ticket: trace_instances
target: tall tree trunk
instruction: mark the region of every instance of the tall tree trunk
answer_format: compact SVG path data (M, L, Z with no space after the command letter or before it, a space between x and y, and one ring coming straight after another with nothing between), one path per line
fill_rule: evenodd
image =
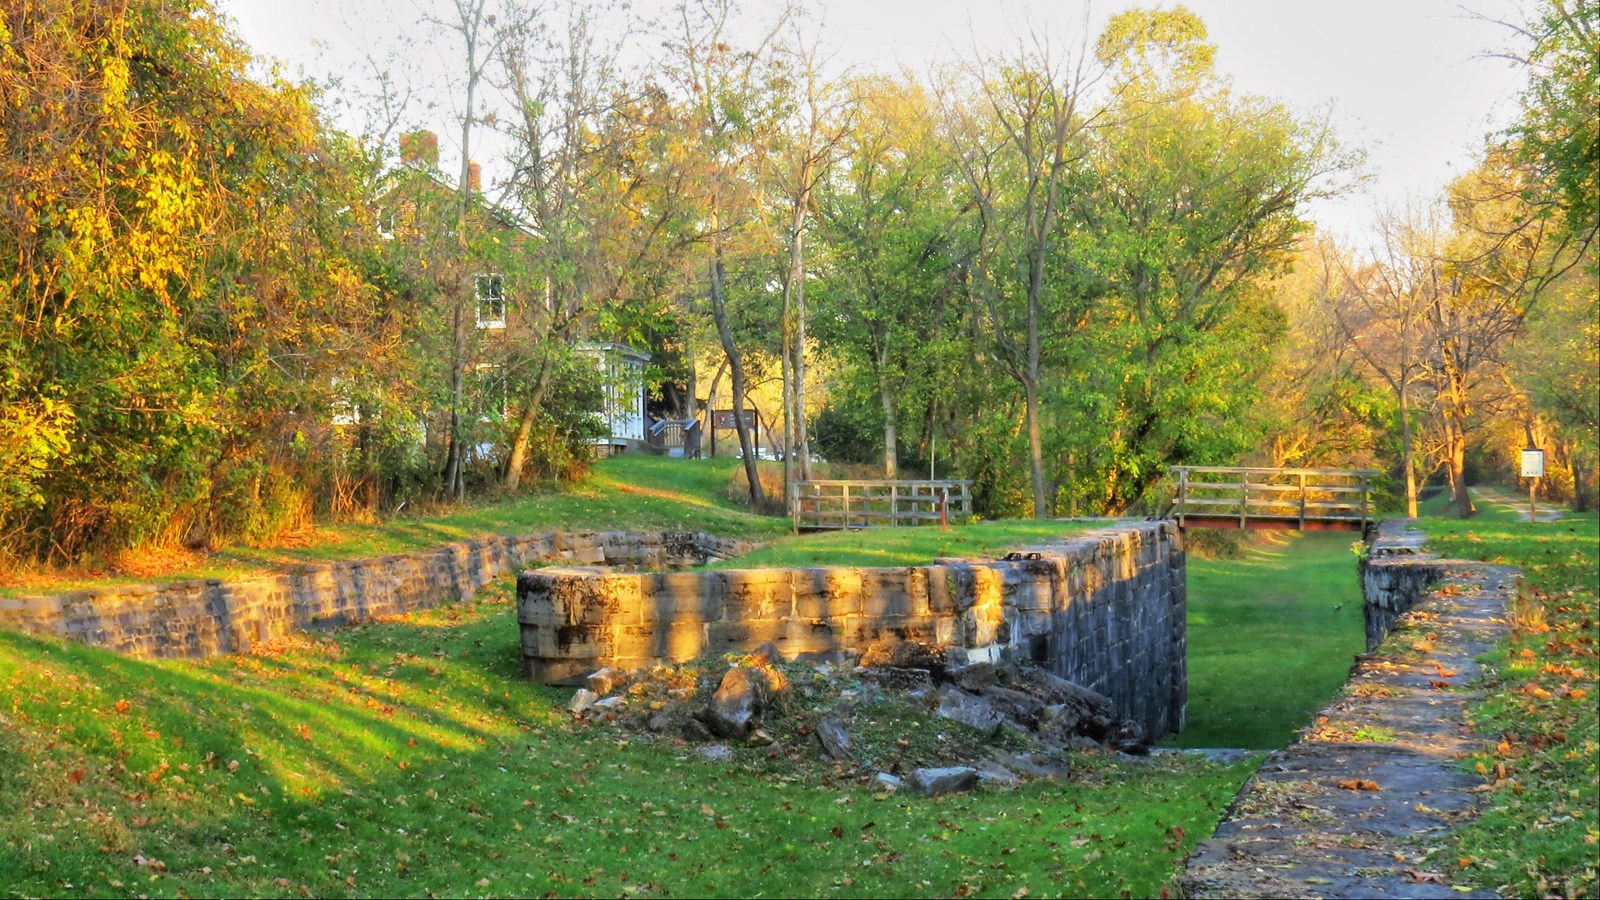
M1445 435L1445 460L1451 488L1451 502L1460 519L1468 519L1476 512L1465 481L1465 464L1468 399L1465 378L1453 354L1445 352L1442 375L1444 380L1442 419Z
M887 372L887 344L879 348L878 376L880 399L884 415L884 469L886 479L893 480L898 477L897 454L897 399L891 385Z
M1025 395L1025 422L1029 445L1031 485L1034 502L1034 518L1041 519L1050 517L1045 475L1044 471L1038 388L1037 379L1025 379L1023 384Z
M1583 451L1569 444L1568 460L1572 480L1573 498L1571 506L1574 512L1583 513L1588 512L1591 507L1591 498L1587 488L1585 474L1587 474L1582 462Z
M532 427L540 410L549 385L552 368L550 356L546 351L541 360L539 370L520 417L517 429L512 441L502 481L505 491L516 491L520 485L521 474L527 460Z
M793 368L795 383L795 403L796 411L795 428L798 457L798 478L806 482L812 478L811 461L811 452L809 448L809 432L805 414L806 398L806 364L805 360L807 311L803 278L796 296L796 325Z
M782 356L781 361L783 402L782 406L784 451L783 458L783 484L785 513L792 515L791 501L794 494L792 486L797 480L797 474L794 455L795 441L795 391L793 367L793 307L792 281L784 285L782 321Z
M1475 510L1465 480L1464 472L1465 450L1465 439L1451 424L1446 424L1449 431L1447 439L1447 469L1451 490L1451 503L1459 518L1464 519L1470 518Z
M1418 502L1412 429L1409 405L1409 393L1403 381L1399 393L1401 424L1403 464L1408 517L1418 518Z
M729 366L735 423L749 486L751 509L759 511L764 504L764 497L749 428L743 415L746 380L743 366L731 330L725 306L724 277L720 240L714 239L713 259L711 266L711 296L713 315L721 345ZM713 228L718 227L714 217Z
M464 332L464 298L458 298L453 311L453 337L450 379L451 393L450 417L445 469L443 475L443 486L448 499L461 500L464 496L464 485L463 464L464 450L462 445L461 412L464 400L465 337Z

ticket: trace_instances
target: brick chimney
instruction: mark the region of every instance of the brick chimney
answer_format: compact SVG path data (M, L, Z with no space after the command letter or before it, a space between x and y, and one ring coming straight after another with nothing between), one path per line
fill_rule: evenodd
M428 130L417 130L401 134L399 142L400 156L403 164L412 165L424 165L430 167L438 167L438 139L436 134Z
M470 161L468 169L468 181L469 189L475 192L481 192L481 167L479 163L475 161Z

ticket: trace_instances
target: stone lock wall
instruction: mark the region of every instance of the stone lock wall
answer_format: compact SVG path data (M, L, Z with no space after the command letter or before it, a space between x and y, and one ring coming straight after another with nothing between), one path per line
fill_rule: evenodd
M1408 520L1386 520L1379 524L1368 545L1368 553L1360 565L1364 604L1363 609L1368 653L1375 649L1393 627L1397 619L1419 601L1431 587L1446 575L1446 568L1435 555L1424 550L1425 535L1411 528Z
M603 666L634 667L750 649L771 641L786 655L852 656L879 640L914 640L963 648L971 659L1017 658L1043 665L1055 674L1111 697L1121 714L1142 724L1151 740L1183 728L1187 701L1185 561L1179 530L1169 521L1128 523L1031 548L1033 559L988 562L952 561L912 568L816 568L632 574L567 567L525 571L518 582L518 611L526 670L532 679L552 683L572 681Z
M201 580L155 585L137 585L55 595L0 599L0 626L73 640L140 657L202 657L249 650L255 645L290 633L431 607L443 601L466 599L491 580L537 560L648 567L691 566L748 552L752 544L698 533L617 531L500 536L460 542L424 552L301 567L260 577L231 581Z

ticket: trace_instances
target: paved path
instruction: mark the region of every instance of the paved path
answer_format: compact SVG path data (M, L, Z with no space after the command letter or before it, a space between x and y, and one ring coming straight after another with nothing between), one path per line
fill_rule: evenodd
M1468 687L1482 670L1474 660L1507 632L1506 613L1516 586L1515 568L1450 562L1446 589L1415 606L1375 652L1360 658L1341 696L1290 746L1267 757L1211 839L1201 843L1189 860L1184 884L1191 897L1314 897L1481 898L1498 896L1485 890L1463 891L1448 883L1424 854L1424 845L1477 814L1475 787L1484 781L1459 770L1457 759L1494 739L1471 731L1465 723L1465 708L1479 696Z
M1473 488L1473 494L1476 499L1507 508L1518 514L1522 521L1529 521L1529 511L1527 497L1519 498L1496 488ZM1550 522L1560 520L1564 515L1564 510L1560 505L1537 502L1535 508L1538 522Z

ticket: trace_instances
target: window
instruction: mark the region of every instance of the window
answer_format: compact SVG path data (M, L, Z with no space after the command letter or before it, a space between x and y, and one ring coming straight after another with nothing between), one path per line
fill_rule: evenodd
M506 327L506 303L504 291L503 278L500 274L481 274L476 277L477 328L502 329Z

